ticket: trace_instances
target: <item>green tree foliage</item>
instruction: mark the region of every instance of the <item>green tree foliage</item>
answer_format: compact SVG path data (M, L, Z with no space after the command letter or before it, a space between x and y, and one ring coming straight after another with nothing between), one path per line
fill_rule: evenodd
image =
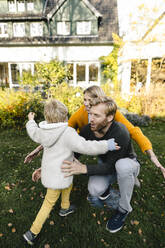
M120 48L123 44L122 40L115 34L113 34L114 45L113 48L112 52L107 56L104 56L100 57L102 72L102 74L105 80L106 81L110 84L112 84L114 90L117 91L119 90L118 75L118 56L119 50Z

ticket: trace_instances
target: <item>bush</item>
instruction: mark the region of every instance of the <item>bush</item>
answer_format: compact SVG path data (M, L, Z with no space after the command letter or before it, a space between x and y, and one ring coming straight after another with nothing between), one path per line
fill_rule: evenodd
M106 95L112 97L116 102L119 108L121 108L125 109L130 112L133 113L140 115L148 116L151 118L165 118L165 107L164 109L165 103L165 84L159 83L161 84L152 84L151 83L149 92L146 92L146 91L145 87L141 88L140 92L135 94L135 93L131 95L124 98L123 97L119 91L113 91L110 86L109 83L107 83L101 86L103 89Z
M0 90L0 127L6 128L10 127L24 128L27 120L27 114L31 111L36 113L35 120L38 122L44 119L43 112L44 101L39 92L33 93L29 92L29 93L19 90L20 91L15 91L12 89L7 89L5 90ZM57 99L62 102L67 106L69 111L69 115L73 114L83 103L83 90L77 86L76 88L68 85L67 83L63 83L50 88L50 97Z
M141 114L142 110L141 104L141 100L140 100L139 96L134 95L130 96L127 96L127 98L123 98L120 91L116 90L115 91L111 88L109 83L108 83L101 85L101 86L107 96L111 97L116 103L119 108L125 109L132 113Z
M37 94L28 93L20 91L15 91L12 89L8 89L4 90L0 90L0 126L4 128L13 127L23 128L24 127L27 120L27 113L31 111L36 113L36 120L41 120L43 117L43 105L41 99L41 97Z
M145 89L142 89L141 92L142 114L148 115L152 118L160 118L165 117L165 84L159 83L156 84L151 84L150 86L150 90L147 94L145 91Z
M68 107L69 115L72 115L83 103L83 91L80 87L76 87L70 86L66 83L63 83L54 87L50 87L49 90L50 96L56 99L57 99L62 102Z

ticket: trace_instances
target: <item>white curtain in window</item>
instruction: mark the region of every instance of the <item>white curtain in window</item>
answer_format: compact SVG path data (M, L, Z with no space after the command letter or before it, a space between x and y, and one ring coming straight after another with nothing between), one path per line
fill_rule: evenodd
M14 23L13 26L13 33L15 37L21 37L25 36L25 24L23 23Z
M30 34L32 37L37 36L43 36L43 27L42 23L31 23L30 26Z
M91 22L89 21L78 21L76 27L76 31L78 35L85 35L86 33L86 35L91 33Z
M57 22L57 34L60 35L69 35L70 33L70 22Z

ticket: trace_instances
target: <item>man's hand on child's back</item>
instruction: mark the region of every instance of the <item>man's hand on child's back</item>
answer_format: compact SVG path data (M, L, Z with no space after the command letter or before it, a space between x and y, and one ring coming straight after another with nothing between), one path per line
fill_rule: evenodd
M29 120L34 120L35 113L33 112L29 112L28 117Z

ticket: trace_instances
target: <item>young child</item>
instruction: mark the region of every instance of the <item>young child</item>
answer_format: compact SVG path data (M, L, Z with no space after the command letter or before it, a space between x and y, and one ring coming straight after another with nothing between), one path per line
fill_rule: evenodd
M39 123L39 128L34 119L35 114L31 112L27 115L29 120L26 125L27 132L31 139L36 142L40 144L44 147L43 155L41 165L41 181L43 186L47 188L47 192L43 203L30 229L23 236L29 245L33 245L34 240L39 233L50 212L61 194L61 208L59 212L59 216L65 216L75 211L74 206L70 205L69 199L72 186L73 177L64 177L64 175L61 171L61 165L64 160L68 160L73 161L74 156L74 152L90 155L104 154L110 150L120 149L115 142L113 138L106 141L87 141L82 137L80 137L74 129L70 127L68 127L67 118L68 111L65 105L58 101L53 99L45 103L44 109L44 113L45 121ZM37 178L33 179L36 180Z

